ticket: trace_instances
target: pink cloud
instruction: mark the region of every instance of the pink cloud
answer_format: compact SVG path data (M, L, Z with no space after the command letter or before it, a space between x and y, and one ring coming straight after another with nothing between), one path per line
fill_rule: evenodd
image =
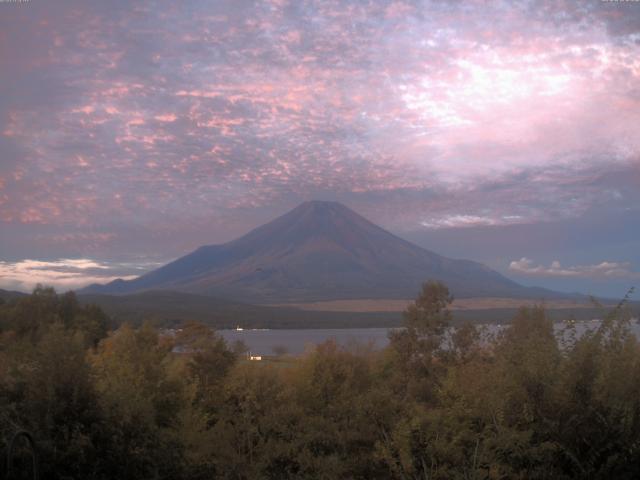
M428 4L421 11L405 1L350 3L310 2L306 9L292 12L279 6L193 7L165 13L149 11L147 19L86 5L52 15L38 32L45 41L29 47L29 62L8 52L0 61L7 65L27 65L59 87L38 98L38 88L6 97L17 98L1 117L3 138L12 141L11 165L2 168L4 202L0 206L1 218L32 224L77 224L158 222L166 218L192 217L195 205L233 209L240 203L266 202L287 204L310 195L381 194L401 205L412 203L413 224L440 227L538 221L581 215L600 198L591 183L601 177L603 168L632 168L640 150L639 46L610 35L611 13L578 5L542 2L534 8L527 4ZM43 19L36 15L22 27L27 30ZM514 186L508 180L523 177L530 184ZM486 185L501 185L489 195L482 192ZM510 20L497 25L495 17ZM72 21L79 29L64 28ZM12 40L21 33L11 29Z
M509 266L510 271L525 275L556 277L611 278L640 278L640 272L635 272L631 270L631 264L628 262L614 262L604 261L597 264L589 265L583 265L564 267L557 260L552 262L548 267L537 265L530 259L524 257L519 260L512 261Z

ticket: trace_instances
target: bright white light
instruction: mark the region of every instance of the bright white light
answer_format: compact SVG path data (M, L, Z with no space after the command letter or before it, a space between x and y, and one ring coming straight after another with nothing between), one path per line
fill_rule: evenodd
M111 281L117 278L129 279L136 278L138 275L116 275L114 270L122 270L124 266L119 264L112 265L95 261L90 259L60 259L52 261L26 259L15 262L0 261L0 288L28 291L32 289L38 284L43 284L65 290L83 287L93 283L103 283ZM130 264L127 269L131 268Z

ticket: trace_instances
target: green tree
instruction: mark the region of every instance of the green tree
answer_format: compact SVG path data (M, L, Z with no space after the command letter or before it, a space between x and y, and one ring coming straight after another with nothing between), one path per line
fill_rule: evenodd
M184 353L188 357L187 366L190 376L194 378L198 391L197 395L198 401L208 404L214 405L224 379L237 360L237 355L227 347L226 341L211 328L201 323L195 322L189 322L180 329L174 340L175 347Z
M186 403L185 385L181 379L169 375L172 359L170 355L172 343L163 341L151 326L145 325L136 331L125 324L101 343L91 359L100 404L106 419L106 446L110 454L103 457L101 466L110 478L134 479L143 478L178 478L183 465L182 444L179 437L181 413Z
M0 408L4 415L0 423L6 436L18 430L25 429L31 432L38 441L43 471L56 474L53 478L86 478L88 472L93 471L93 465L99 453L93 436L101 421L101 417L86 358L83 338L80 333L67 330L61 323L55 323L42 335L38 343L34 344L26 340L19 340L8 350L4 373L0 378Z
M402 392L410 397L425 401L432 401L435 389L443 373L442 364L434 360L443 353L442 347L444 335L451 322L452 317L449 307L453 300L447 287L439 282L431 281L424 284L420 294L415 301L408 306L404 313L404 328L391 331L390 336L390 362L388 371L392 373L389 379L400 394Z

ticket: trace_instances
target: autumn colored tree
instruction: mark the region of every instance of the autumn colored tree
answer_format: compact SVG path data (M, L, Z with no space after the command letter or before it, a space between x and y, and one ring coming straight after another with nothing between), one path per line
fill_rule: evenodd
M433 395L443 371L442 365L437 359L442 354L443 339L452 318L449 306L453 300L447 287L440 282L430 281L423 285L419 296L407 308L403 313L404 321L404 328L391 331L389 336L390 340L390 362L388 370L391 374L389 380L397 391L412 398L428 401L433 400Z
M106 441L104 447L108 449L109 455L104 457L102 466L110 478L132 479L145 478L172 478L179 475L182 467L182 453L181 443L176 433L179 429L180 412L184 404L184 385L181 379L171 377L168 373L172 343L163 341L152 327L147 324L137 330L125 325L121 327L108 338L102 341L96 352L91 355L91 363L95 378L95 386L106 423L105 428Z
M96 480L149 478L185 480L226 479L461 479L634 479L640 477L640 345L630 326L633 314L626 299L595 323L554 325L542 306L520 308L511 323L490 336L474 325L453 325L449 290L438 282L428 282L405 312L405 327L391 332L389 346L381 350L360 346L345 348L330 340L301 355L254 363L245 359L242 346L229 348L223 338L206 325L188 322L175 332L159 331L148 324L136 329L126 324L109 332L110 320L98 307L82 305L72 293L57 295L53 289L38 286L32 295L0 303L0 455L6 455L7 439L18 430L27 429L38 442L43 478Z

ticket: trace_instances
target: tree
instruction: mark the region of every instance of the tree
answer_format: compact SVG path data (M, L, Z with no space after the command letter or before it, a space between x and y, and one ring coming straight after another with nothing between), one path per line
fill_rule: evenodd
M106 418L105 447L110 454L102 457L101 467L109 478L136 479L141 478L174 478L179 476L183 465L181 443L177 433L180 429L181 412L185 405L185 385L182 379L169 375L171 343L163 341L152 327L145 323L138 331L125 324L101 343L91 358L100 405Z
M86 358L82 334L65 329L61 322L50 326L35 345L24 338L11 346L7 356L8 362L6 373L0 379L0 408L5 415L3 423L7 431L28 430L37 440L43 472L55 472L58 478L82 478L91 470L98 453L94 439L95 427L102 421Z
M392 354L392 370L396 372L395 381L391 379L399 390L404 390L406 394L425 401L433 400L433 392L438 380L438 375L442 373L441 364L433 360L442 353L443 337L452 319L449 307L453 300L447 287L439 282L431 281L424 284L420 294L415 301L408 306L404 313L404 328L390 332L390 343Z
M206 404L215 402L217 394L225 377L237 360L237 355L227 347L226 341L209 327L199 322L187 322L180 330L175 339L175 346L188 356L187 367L190 374L196 381L198 392L198 400Z
M314 352L307 355L291 373L291 380L296 402L300 410L301 419L296 441L300 453L298 462L301 470L309 478L388 478L389 470L381 459L372 457L371 452L375 450L379 436L381 419L379 413L381 405L377 400L381 400L374 382L371 355L355 353L337 345L335 341L328 341L317 346Z

